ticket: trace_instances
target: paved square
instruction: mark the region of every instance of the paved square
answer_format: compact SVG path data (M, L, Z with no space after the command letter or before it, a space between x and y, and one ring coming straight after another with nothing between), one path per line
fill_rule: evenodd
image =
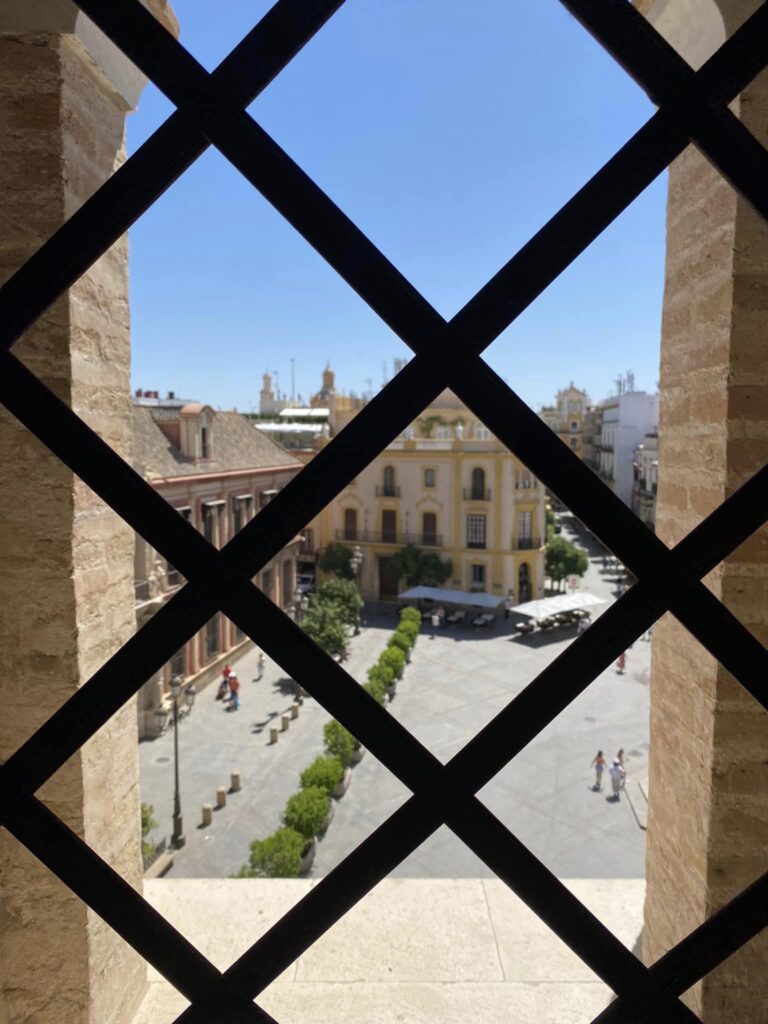
M645 801L639 784L647 774L650 642L637 641L629 652L624 675L612 666L482 790L479 797L554 873L563 878L640 878L644 877ZM187 844L177 855L171 874L175 877L226 877L247 860L249 842L275 830L287 798L298 788L300 771L322 750L322 728L330 716L311 699L305 700L300 716L274 747L267 744L269 727L291 703L291 683L269 662L263 681L254 683L256 654L248 654L237 663L242 697L241 711L227 714L215 699L215 685L199 694L193 713L180 727L182 796ZM389 710L445 763L574 639L574 628L516 639L511 620L502 620L489 632L457 629L423 630ZM318 847L312 877L326 874L406 799L408 792L369 752L354 770L350 790L336 803L334 820ZM392 873L399 878L479 878L493 875L447 828L441 828ZM153 804L164 831L170 832L173 781L172 734L141 744L142 799ZM600 748L610 763L620 746L629 754L627 791L616 805L592 789L591 759ZM361 681L387 641L396 619L393 615L370 621L367 629L353 641L347 669ZM207 830L198 829L201 803L215 803L216 786L228 785L231 770L242 772L243 791L232 795ZM615 578L603 570L601 555L590 545L590 566L582 587L612 602Z

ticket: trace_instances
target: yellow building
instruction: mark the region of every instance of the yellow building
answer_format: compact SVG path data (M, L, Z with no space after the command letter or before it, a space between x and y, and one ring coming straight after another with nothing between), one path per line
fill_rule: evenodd
M584 458L584 417L590 406L589 398L586 392L576 388L572 381L569 387L558 392L554 406L541 407L540 416L547 424L580 458Z
M452 562L452 573L444 585L449 588L482 591L504 598L511 593L516 603L541 595L543 587L544 551L544 489L535 478L450 391L444 391L421 416L347 487L322 513L315 525L321 547L334 540L360 545L364 558L360 576L361 591L367 599L391 599L408 586L393 573L392 558L402 546L409 542Z

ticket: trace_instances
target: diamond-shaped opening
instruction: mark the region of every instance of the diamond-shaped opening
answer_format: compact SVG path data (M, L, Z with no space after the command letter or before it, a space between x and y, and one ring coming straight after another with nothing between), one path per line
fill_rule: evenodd
M645 96L578 24L553 0L527 12L494 2L473 5L471 16L460 6L430 3L393 8L370 4L344 7L255 104L254 115L444 314L451 314L574 192L653 111Z
M518 318L484 354L490 365L589 468L595 471L626 504L652 526L659 472L658 433L659 328L664 270L664 231L665 175L645 190ZM542 370L542 365L569 367L560 377ZM557 494L556 481L552 478L549 488Z
M611 664L483 788L480 798L558 878L596 878L643 879L644 871L649 735L649 690L650 644L638 642L627 652L625 668ZM625 758L626 779L616 797L612 791L612 767L621 750Z

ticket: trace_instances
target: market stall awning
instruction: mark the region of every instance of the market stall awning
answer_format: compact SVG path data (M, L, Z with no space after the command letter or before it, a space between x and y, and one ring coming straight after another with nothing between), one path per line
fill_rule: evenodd
M523 615L539 619L548 617L563 612L586 608L607 603L607 599L598 597L585 591L579 591L531 601L513 607L511 611Z
M423 586L418 586L398 595L400 600L429 600L443 604L456 604L487 608L497 608L505 598L481 592L471 592Z

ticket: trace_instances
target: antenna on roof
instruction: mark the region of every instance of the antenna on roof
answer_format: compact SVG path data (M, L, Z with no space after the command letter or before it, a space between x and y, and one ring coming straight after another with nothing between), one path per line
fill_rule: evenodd
M635 376L632 370L628 370L626 373L626 388L628 392L633 392L635 389Z
M387 368L387 363L385 359L382 363L382 387L386 385L388 381Z

